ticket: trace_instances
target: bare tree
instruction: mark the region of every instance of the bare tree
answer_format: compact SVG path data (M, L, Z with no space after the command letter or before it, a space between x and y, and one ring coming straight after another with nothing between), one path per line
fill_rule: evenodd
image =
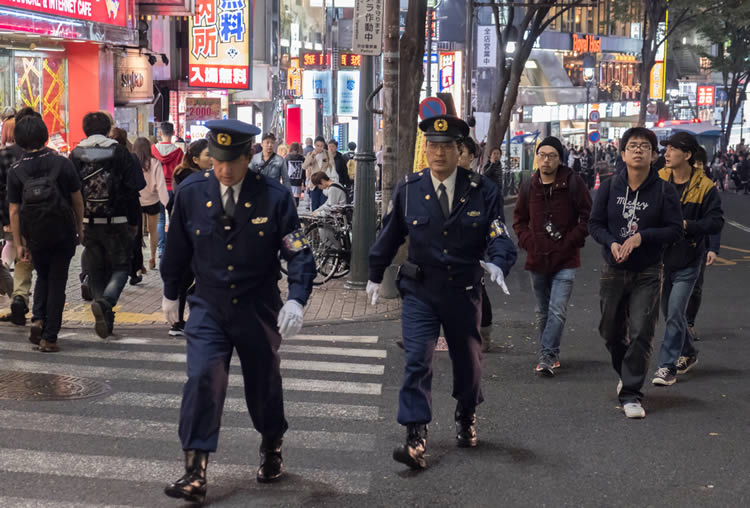
M727 106L722 108L721 125L723 134L721 142L721 151L726 151L736 117L740 110L750 79L750 5L739 0L728 1L722 10L709 18L703 17L696 21L696 29L711 45L715 45L718 53L714 56L703 47L699 50L701 55L709 59L711 63L710 69L721 74L723 83L727 96Z
M395 177L392 182L397 183L405 175L410 172L414 161L419 100L421 90L424 79L423 62L423 56L425 52L425 26L427 15L427 2L423 0L409 0L405 30L400 41L399 88L398 99L399 103L398 136L398 166ZM392 189L383 189L389 196Z
M576 7L597 5L598 0L527 0L507 1L493 0L488 3L475 4L479 7L489 7L493 10L498 43L497 76L498 83L492 101L490 122L485 153L485 157L489 158L492 147L499 146L510 125L510 120L518 94L522 74L535 42L548 26L566 12ZM515 51L508 53L508 44L515 41Z

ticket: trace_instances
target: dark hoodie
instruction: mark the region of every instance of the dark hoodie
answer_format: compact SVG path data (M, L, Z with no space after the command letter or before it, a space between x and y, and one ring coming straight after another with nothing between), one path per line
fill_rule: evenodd
M661 179L655 169L651 169L647 178L636 191L630 189L627 180L627 168L617 172L607 184L601 186L595 197L589 223L589 231L592 237L602 245L602 254L608 264L616 268L639 272L653 265L661 263L665 247L679 240L683 234L683 221L679 197L674 187ZM616 263L611 252L611 244L615 242L622 244L637 232L641 234L642 242L640 246L634 249L627 260L621 263Z

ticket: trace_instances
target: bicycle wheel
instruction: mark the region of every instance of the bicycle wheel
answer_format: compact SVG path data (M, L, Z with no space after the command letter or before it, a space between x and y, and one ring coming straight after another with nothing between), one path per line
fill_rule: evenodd
M325 224L311 224L304 233L314 257L317 275L313 281L313 285L321 285L331 279L338 269L340 259L337 253L332 247L329 238L335 238L335 231L329 226Z
M342 278L350 273L350 265L351 243L346 233L339 238L342 245L339 255L339 264L337 270L333 276L334 279Z

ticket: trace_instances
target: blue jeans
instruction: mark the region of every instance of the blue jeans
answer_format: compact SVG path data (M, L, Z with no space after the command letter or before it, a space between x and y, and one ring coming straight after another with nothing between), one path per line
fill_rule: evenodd
M688 340L686 310L694 286L700 272L700 264L673 271L669 271L665 268L661 299L662 309L665 316L666 326L664 338L659 357L659 366L669 368L672 373L676 373L676 364L682 352L686 340ZM695 350L691 346L686 352L694 354Z
M311 191L310 190L311 211L314 211L321 206L327 201L327 196L325 196L322 190L316 188Z
M536 312L540 335L540 355L557 358L559 354L561 338L566 320L567 312L567 305L571 295L576 273L576 268L567 268L550 274L535 272L530 272L531 283L537 300Z
M158 241L158 247L157 247L159 258L162 256L165 248L166 247L167 237L165 230L166 224L166 211L164 206L161 203L159 204L160 208L159 219L157 227ZM174 194L172 190L169 190L168 193L170 200L171 200Z

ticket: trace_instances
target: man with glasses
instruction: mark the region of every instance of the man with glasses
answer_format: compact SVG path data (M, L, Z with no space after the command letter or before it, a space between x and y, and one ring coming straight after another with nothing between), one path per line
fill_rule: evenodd
M455 413L457 447L473 447L477 445L475 408L483 401L481 386L481 347L480 330L483 268L489 273L489 277L507 292L504 280L516 259L516 250L499 216L501 203L498 188L485 177L458 166L459 156L457 140L469 136L469 126L462 120L452 116L437 116L420 122L419 128L425 132L428 169L410 176L397 186L383 221L383 229L369 252L370 267L366 291L372 303L376 303L383 275L405 238L409 236L408 261L400 266L397 282L403 298L402 315L403 340L406 360L404 379L399 398L398 422L407 428L406 444L395 449L393 459L415 469L426 468L425 451L428 424L432 418L431 391L433 354L442 324L453 365L453 396L457 401Z
M654 133L642 127L634 127L626 131L620 143L620 152L626 168L617 172L596 194L589 223L589 230L593 238L602 245L602 253L605 260L600 279L601 318L599 330L611 355L612 365L620 378L617 393L625 415L629 418L645 418L645 412L641 404L643 396L641 391L647 372L658 313L662 274L662 258L665 247L679 240L683 233L683 219L678 195L673 186L660 179L657 171L650 166L657 156L657 139Z
M559 357L561 338L566 320L568 302L571 295L577 267L580 266L580 250L588 233L588 220L592 205L587 186L581 177L562 163L563 147L559 139L549 136L537 146L536 156L538 169L522 188L515 207L513 228L517 235L519 247L527 251L525 269L530 272L531 282L537 301L536 312L540 335L540 349L536 372L545 376L554 376L554 369L560 367Z

